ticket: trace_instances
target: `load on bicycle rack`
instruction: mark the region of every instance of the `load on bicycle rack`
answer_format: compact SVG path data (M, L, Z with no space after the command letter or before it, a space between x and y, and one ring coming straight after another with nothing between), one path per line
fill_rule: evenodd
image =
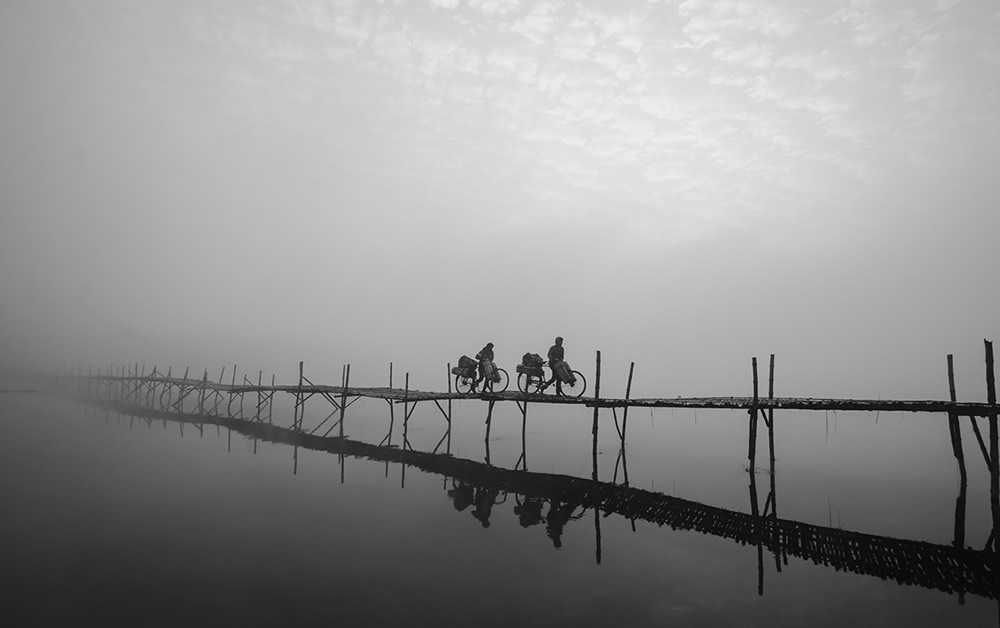
M526 392L540 394L544 391L549 380L545 374L545 361L539 354L527 353L522 356L522 362L515 368L518 374L517 385L520 392ZM582 373L571 369L567 361L559 360L553 368L560 382L563 396L576 397L581 397L586 389L586 380Z
M458 366L452 368L452 372L455 376L456 391L462 394L468 394L477 392L477 386L481 380L483 385L482 391L497 393L506 391L509 384L509 376L506 370L497 367L492 360L486 360L478 361L465 355L459 358Z
M499 393L506 391L509 385L509 376L506 370L496 366L492 360L478 361L463 354L451 372L455 377L455 390L461 394L472 394L478 392L477 387L482 382L481 392ZM516 367L518 391L542 395L550 378L546 373L549 368L542 357L533 353L526 353L522 358L522 362ZM568 362L560 361L553 367L559 380L562 395L575 398L583 395L586 389L586 379L583 374L570 368Z

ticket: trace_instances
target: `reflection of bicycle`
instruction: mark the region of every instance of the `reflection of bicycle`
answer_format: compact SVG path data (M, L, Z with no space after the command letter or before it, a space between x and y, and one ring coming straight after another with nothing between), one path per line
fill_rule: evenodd
M476 385L478 377L478 370L477 365L473 364L472 366L464 368L456 367L452 369L455 374L455 383L456 391L461 394L467 394L471 393ZM498 393L506 391L509 385L509 376L506 370L498 367L491 361L493 376L487 375L482 382L483 386L482 391L487 392Z
M518 389L522 392L527 392L535 394L541 394L545 388L545 383L551 379L551 369L546 365L534 367L522 364L517 367L518 376L517 383ZM579 371L571 370L572 382L564 378L561 383L561 388L564 396L575 398L582 396L586 389L586 379Z

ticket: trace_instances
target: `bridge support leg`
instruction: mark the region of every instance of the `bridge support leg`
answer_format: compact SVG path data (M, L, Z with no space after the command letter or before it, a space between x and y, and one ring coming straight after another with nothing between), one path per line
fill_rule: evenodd
M757 431L758 407L758 386L757 363L757 358L753 356L752 361L753 391L752 404L750 410L749 430L748 457L750 470L753 474L755 466Z
M525 393L525 398L523 401L519 400L514 400L522 416L522 424L521 437L522 451L517 463L515 466L515 470L522 470L527 471L526 448L526 430L527 408L527 393Z
M339 436L342 440L344 437L344 426L347 401L346 403L347 391L349 386L350 370L350 363L345 366L340 407ZM340 482L344 485L345 477L345 457L342 451L339 455L340 471Z
M598 435L599 431L598 424L600 405L601 362L601 353L598 349L596 353L595 378L594 410L592 426L592 432L593 440L592 451L593 467L592 478L596 483L598 480L598 465L597 461L598 445Z
M386 399L390 412L390 420L389 433L380 444L385 443L390 447L392 446L392 437L394 430L394 403L392 399ZM389 370L389 389L392 390L393 386L393 365L390 361ZM389 464L388 459L385 464L385 477L388 477Z
M769 376L768 395L769 405L765 422L768 432L769 454L769 472L770 488L768 499L770 506L770 519L777 521L775 461L774 430L774 411L773 407L774 391L774 354L770 354L769 363ZM781 561L780 539L777 526L775 524L773 537L774 553L777 572L781 572L782 560ZM767 504L765 504L765 514L767 514Z
M490 459L490 446L489 442L491 429L493 408L495 404L495 400L489 400L486 421L485 420L486 428L484 441L485 449L485 460L487 465L491 464Z
M452 401L449 397L447 401L447 415L448 429L447 436L446 453L450 455L451 451L452 413ZM451 371L450 362L447 365L447 389L449 396L452 392L451 385Z
M960 478L959 496L956 501L954 546L960 550L965 548L965 513L967 482L967 471L964 456L964 452L961 437L959 417L955 412L949 413L948 422L953 453L958 463ZM953 358L952 354L947 354L947 370L950 399L953 404L957 401L954 376ZM960 603L964 602L964 595L959 593Z
M998 444L998 418L996 413L990 413L989 418L990 458L990 497L993 520L993 547L995 551L1000 547L1000 471L998 463L1000 458L1000 444ZM991 341L984 340L986 365L987 400L990 405L996 405L996 398L993 347Z

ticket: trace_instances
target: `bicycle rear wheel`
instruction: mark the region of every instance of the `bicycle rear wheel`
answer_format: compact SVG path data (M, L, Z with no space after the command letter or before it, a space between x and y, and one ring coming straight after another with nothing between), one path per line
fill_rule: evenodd
M576 380L573 385L562 381L561 388L564 396L575 398L581 397L584 393L586 389L586 379L580 371L573 370L572 373Z
M456 375L455 380L455 388L457 393L464 394L469 394L471 391L475 383L475 377L470 377L462 375Z
M499 381L491 382L490 385L491 392L498 393L506 391L509 385L509 376L506 370L501 368L497 368L497 374L499 377Z
M519 373L517 380L517 387L520 392L538 393L539 389L543 382L543 378L522 373Z

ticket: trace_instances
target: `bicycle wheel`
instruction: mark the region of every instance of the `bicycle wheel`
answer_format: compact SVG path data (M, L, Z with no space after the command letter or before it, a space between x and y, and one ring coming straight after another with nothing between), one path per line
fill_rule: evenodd
M523 373L519 373L517 379L517 387L520 392L525 392L527 388L531 386L531 377Z
M470 377L462 375L456 375L455 380L455 390L460 394L469 394L471 391L475 382L475 377Z
M497 368L497 374L500 378L499 381L491 382L491 392L496 393L501 393L507 390L509 383L509 376L506 370L501 368Z
M517 380L517 387L520 392L539 393L539 389L544 380L541 378L523 373L519 373Z
M575 384L571 385L565 382L560 385L564 396L575 398L581 397L584 393L586 389L586 379L579 371L573 370L572 372L576 380Z

